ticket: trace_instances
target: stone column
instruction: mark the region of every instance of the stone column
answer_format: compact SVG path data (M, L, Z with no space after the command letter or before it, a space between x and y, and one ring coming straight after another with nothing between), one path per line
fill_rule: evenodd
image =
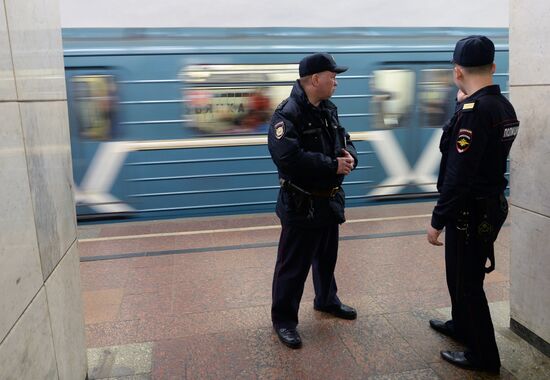
M512 225L511 244L510 288L511 328L546 354L550 356L550 167L550 38L550 24L547 19L550 12L550 2L537 0L510 0L510 84L511 100L515 107L521 123L519 133L511 153L511 221Z
M87 368L74 205L67 107L59 15L58 0L1 0L0 7L0 380L57 379L76 380L86 378Z

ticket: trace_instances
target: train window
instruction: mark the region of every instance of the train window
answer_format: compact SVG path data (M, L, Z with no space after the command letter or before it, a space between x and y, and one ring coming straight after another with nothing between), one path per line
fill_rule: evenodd
M194 128L202 133L222 135L227 134L254 134L267 132L270 118L275 108L284 99L289 95L292 86L298 75L298 65L294 64L220 65L189 65L182 69L179 76L184 84L183 93L186 117Z
M415 85L415 72L410 70L402 69L385 69L374 71L372 86L374 112L377 116L376 121L376 127L380 129L394 128L403 126L404 120L409 118L411 114L414 99Z
M448 69L427 69L421 71L420 75L421 79L419 83L419 92L420 112L422 119L421 126L425 127L440 128L451 115L454 110L454 100L456 92L456 88L453 84L452 75L452 70Z
M113 125L116 102L116 85L113 75L81 75L72 77L71 83L74 95L76 113L81 137L96 140L110 140L113 136Z

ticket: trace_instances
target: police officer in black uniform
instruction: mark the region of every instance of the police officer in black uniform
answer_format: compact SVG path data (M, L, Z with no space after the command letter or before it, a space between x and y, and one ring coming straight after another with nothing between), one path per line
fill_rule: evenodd
M440 145L442 156L437 187L440 195L432 215L431 224L428 228L428 241L434 245L442 245L438 238L445 226L445 248L446 277L452 304L452 321L430 320L430 327L463 343L467 348L464 352L441 351L442 358L462 368L498 372L500 368L500 360L489 309L483 286L485 275L494 269L494 251L493 244L507 215L508 207L504 194L507 184L505 176L508 155L519 128L514 108L501 93L499 86L493 84L495 48L493 42L485 36L470 36L457 41L453 57L455 83L458 87L456 113L444 127Z
M272 289L272 322L279 339L290 348L300 348L302 342L297 330L299 305L308 273L311 266L315 292L314 309L345 319L355 319L357 314L354 309L341 303L338 297L334 273L337 257L340 224L344 222L344 203L345 195L341 185L345 176L357 166L357 153L349 136L339 122L336 106L329 100L337 86L336 74L346 71L348 67L338 66L331 55L324 53L318 53L304 57L299 65L300 79L295 82L290 96L279 105L272 118L268 136L268 146L273 160L277 167L281 186L278 197L276 211L282 225Z

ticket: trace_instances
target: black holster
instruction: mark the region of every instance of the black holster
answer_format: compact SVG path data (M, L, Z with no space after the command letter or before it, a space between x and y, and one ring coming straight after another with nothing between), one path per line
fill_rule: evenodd
M476 228L477 227L476 231L478 238L481 242L483 250L487 252L487 257L490 261L491 265L485 269L486 273L492 272L495 268L494 247L494 243L496 240L499 232L506 219L508 212L508 203L503 193L496 196L478 199L476 206L482 212L478 213Z
M485 267L485 272L488 273L493 272L495 268L494 245L493 244L496 239L495 227L496 229L495 221L493 216L494 210L491 210L490 199L488 198L478 198L474 200L474 231L481 247L482 254L488 259L490 264L489 267Z
M470 243L470 239L476 239L480 247L479 252L490 262L489 266L484 268L487 274L495 270L494 243L505 220L508 212L508 205L503 193L498 196L486 197L477 197L466 201L460 211L457 219L458 239L458 250L459 254L465 253L465 247Z
M299 213L306 216L307 220L312 220L314 217L314 204L312 194L287 180L283 179L280 179L281 188L288 192L290 200L293 204L295 210Z

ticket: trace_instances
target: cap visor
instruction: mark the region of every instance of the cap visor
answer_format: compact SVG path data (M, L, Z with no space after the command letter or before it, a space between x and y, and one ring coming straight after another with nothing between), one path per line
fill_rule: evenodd
M339 74L340 73L342 73L348 70L348 67L346 66L336 66L332 71Z

